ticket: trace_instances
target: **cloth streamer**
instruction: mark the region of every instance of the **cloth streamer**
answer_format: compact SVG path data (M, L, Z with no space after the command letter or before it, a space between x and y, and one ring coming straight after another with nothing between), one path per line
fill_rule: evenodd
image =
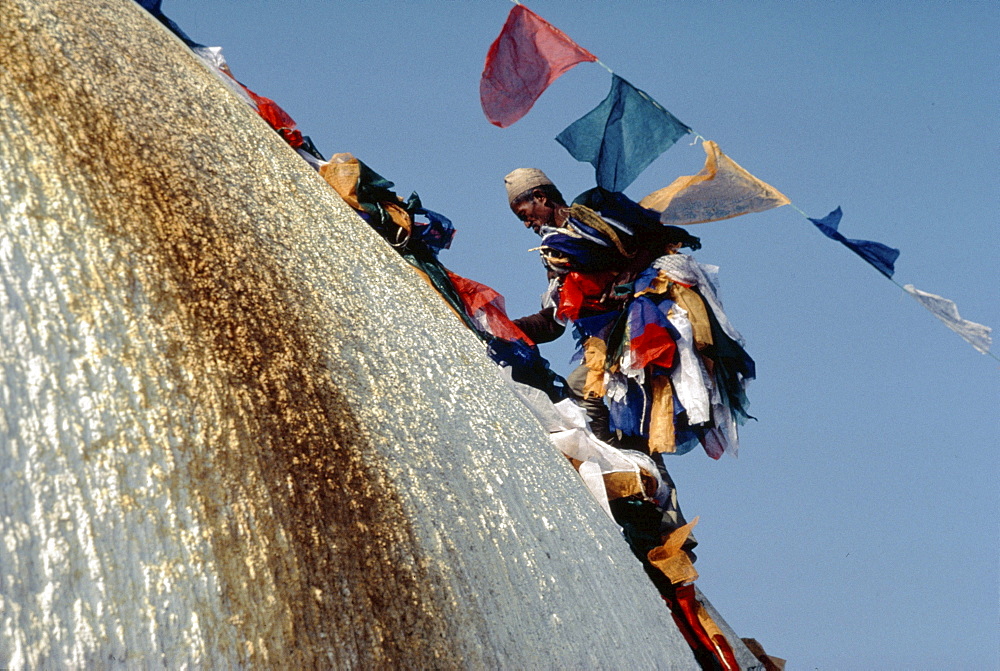
M596 169L597 185L612 192L624 191L652 161L676 143L679 138L691 130L645 93L617 75L613 75L611 90L605 100L593 110L573 123L559 134L556 139L577 160L592 163Z
M726 219L749 213L764 211L791 203L788 198L769 185L752 175L723 153L714 141L704 141L703 146L706 153L706 162L702 171L695 175L679 177L670 185L648 195L639 202L641 206L661 212L661 222L665 224L681 225L702 223Z
M668 322L667 311L672 304L668 303L657 303L646 297L639 297L634 300L630 306L628 314L628 330L630 338L629 346L632 354L631 364L634 368L642 369L650 365L657 365L665 369L673 367L676 344Z
M645 455L617 449L597 439L589 429L585 411L573 401L568 399L555 404L541 391L513 380L509 368L501 367L498 372L511 389L540 422L555 447L573 462L591 493L610 516L607 500L640 494L644 491L641 472L657 480L658 499L662 497L665 503L671 493L661 480L657 469Z
M491 123L502 128L509 126L525 115L548 86L560 76L580 62L597 61L595 56L572 41L569 37L523 5L517 4L511 11L500 33L488 51L480 84L481 105L486 116Z

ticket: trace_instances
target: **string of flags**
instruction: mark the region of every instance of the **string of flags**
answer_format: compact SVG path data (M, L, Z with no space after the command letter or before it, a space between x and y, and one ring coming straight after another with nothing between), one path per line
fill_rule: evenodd
M827 237L844 245L931 312L978 351L1000 361L991 351L991 328L961 318L956 305L948 299L897 283L893 278L899 250L875 241L846 238L838 229L843 214L840 206L821 219L809 217L776 189L749 173L721 151L716 143L701 137L646 93L619 76L570 37L516 0L515 4L487 54L480 85L481 105L488 120L502 129L511 125L528 113L535 102L557 78L580 63L595 62L612 73L610 94L595 108L566 128L555 138L575 159L594 165L597 185L611 192L623 192L643 170L687 133L702 139L707 158L704 168L697 175L679 177L671 184L644 197L639 204L661 213L662 224L685 225L709 222L790 205Z
M391 190L394 185L348 154L339 154L326 161L287 113L271 100L255 94L232 75L219 47L207 47L193 41L159 9L162 0L135 0L179 38L337 191L339 195L420 273L478 336L489 342L489 355L500 365L514 389L550 433L551 441L573 462L587 486L612 518L611 503L641 493L665 520L680 517L674 486L649 456L633 451L621 451L596 439L588 430L585 410L569 400L557 400L565 395L564 382L553 373L530 340L506 316L500 295L488 287L451 273L437 262L437 252L449 246L454 230L447 218L423 208L415 193L406 202ZM562 142L576 157L592 163L611 180L630 182L653 160L690 130L644 93L613 74L612 93L584 123L561 134ZM787 198L724 155L713 142L705 141L706 167L697 175L682 177L643 200L661 208L663 219L683 223L714 221L791 203ZM692 581L698 577L685 548L696 519L657 539L662 543L647 553L647 571L655 567L670 583L668 590L658 585L679 628L699 660L735 669L739 666L726 637L696 597ZM492 95L498 125L508 125L523 116L554 79L580 61L599 61L535 15L524 20L536 48L531 57L545 61L524 78L529 94L495 83L481 88L485 99ZM979 349L989 354L990 328L960 319L953 302L908 286L901 287ZM847 245L870 263L886 250L894 253L881 271L890 278L897 251L874 242L846 239L837 232L841 214L839 208L822 220L811 220L824 234ZM659 148L650 159L649 150L641 146L636 153L630 141L644 136L633 133L634 109L651 109L670 127L649 126ZM648 341L637 348L644 356L632 362L641 369L666 352L668 338L656 347L655 320L636 319L635 335ZM670 268L657 267L660 272L675 273L671 285L680 290L699 283L683 265L694 259L680 254L668 256ZM490 49L491 56L525 53L516 42ZM564 58L552 67L544 57L552 45L562 50ZM587 123L605 127L600 143L587 136ZM743 639L763 662L769 659L754 639ZM508 82L516 61L510 62L499 83ZM428 222L418 222L413 215L425 216ZM618 158L641 155L640 161ZM486 69L495 75L505 68Z
M625 190L650 163L690 132L701 138L707 156L704 168L696 175L679 177L668 186L644 197L639 204L660 212L663 224L686 225L715 221L789 205L817 227L820 232L850 249L918 302L980 352L1000 361L990 350L992 328L961 318L954 301L894 281L893 276L899 250L877 242L847 238L837 230L843 213L839 207L821 219L811 218L773 187L750 174L722 152L716 143L704 139L644 92L620 77L591 53L517 0L504 25L488 52L480 85L481 104L489 121L506 128L524 116L551 83L579 63L594 61L612 74L612 85L608 96L596 108L567 127L555 138L577 159L594 165L598 186L617 193ZM198 55L277 132L308 162L317 167L323 159L308 137L301 133L290 116L273 101L255 93L233 77L218 48L198 44L161 11L162 0L135 0Z

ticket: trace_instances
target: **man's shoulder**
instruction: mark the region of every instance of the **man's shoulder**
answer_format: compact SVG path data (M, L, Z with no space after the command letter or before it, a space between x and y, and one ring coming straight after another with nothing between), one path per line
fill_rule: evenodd
M631 226L638 226L643 227L660 225L658 212L643 207L620 192L612 192L600 187L596 187L583 192L574 199L573 203L587 208L605 218Z
M598 212L584 205L574 203L573 205L569 206L569 217L578 223L582 223L592 228L603 229L609 222Z
M663 225L660 220L660 212L646 208L619 192L612 192L596 187L582 193L574 199L574 205L580 205L597 214L618 231L627 247L634 249L649 248L663 249L666 245L677 244L695 250L701 248L700 239L681 227Z

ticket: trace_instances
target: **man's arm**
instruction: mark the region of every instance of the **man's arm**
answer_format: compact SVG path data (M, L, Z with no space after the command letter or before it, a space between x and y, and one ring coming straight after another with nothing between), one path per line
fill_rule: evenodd
M546 307L537 313L513 320L514 324L519 327L534 343L546 343L557 339L565 331L565 326L557 321L555 317L555 307Z

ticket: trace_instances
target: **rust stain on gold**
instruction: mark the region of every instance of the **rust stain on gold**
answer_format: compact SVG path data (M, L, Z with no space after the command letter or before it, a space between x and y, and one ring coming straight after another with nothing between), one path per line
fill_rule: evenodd
M446 307L348 207L174 38L130 0L0 0L0 353L0 666L82 668L120 662L132 666L404 668L653 667L693 668L693 660L657 596L612 526Z
M323 312L272 257L235 197L255 198L260 188L251 165L238 183L221 192L208 177L220 137L184 137L198 144L180 147L174 129L122 118L97 79L74 79L73 40L58 44L47 31L11 35L38 27L17 3L3 2L1 12L5 90L20 98L20 108L46 111L23 117L31 123L28 141L42 141L65 158L59 169L81 194L120 255L115 270L128 273L126 278L106 277L106 268L91 268L89 292L72 296L71 310L83 319L102 308L87 303L100 298L103 283L125 280L142 306L117 305L117 310L152 310L150 317L163 323L168 334L162 353L162 372L177 381L177 394L209 407L198 420L219 422L202 428L208 442L184 435L178 449L190 450L186 476L196 491L222 582L222 596L244 643L241 664L279 663L290 666L449 666L456 661L442 605L426 587L436 582L413 541L394 488L378 467L379 463L331 374L311 318ZM129 65L108 60L93 67L91 76ZM206 173L191 171L191 156L204 156ZM63 221L61 235L82 235L70 221ZM121 506L135 509L135 494L122 494ZM393 563L392 555L411 555L410 563ZM99 61L106 55L92 51L86 55Z

